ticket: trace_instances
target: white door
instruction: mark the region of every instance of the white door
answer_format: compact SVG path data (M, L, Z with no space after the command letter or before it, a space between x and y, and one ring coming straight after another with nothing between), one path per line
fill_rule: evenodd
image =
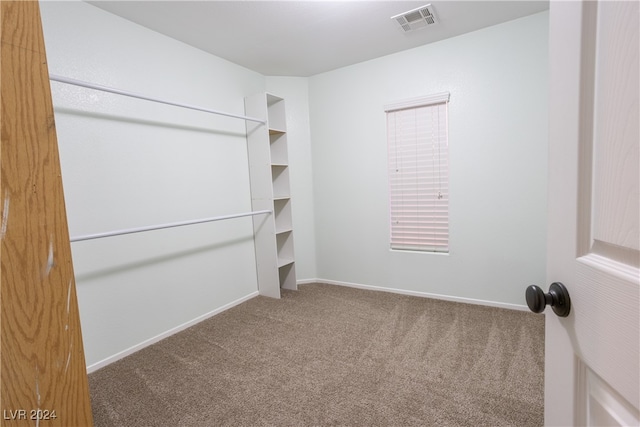
M551 309L546 309L545 380L545 424L568 426L599 425L640 425L639 317L640 259L640 175L639 44L640 4L635 0L594 2L552 1L550 7L550 97L548 283L541 286L545 291L551 282L563 282L570 294L571 310L568 317L557 317Z

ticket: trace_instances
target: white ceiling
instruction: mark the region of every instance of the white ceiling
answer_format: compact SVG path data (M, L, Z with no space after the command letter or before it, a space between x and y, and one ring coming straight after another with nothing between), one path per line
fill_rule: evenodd
M402 0L384 1L359 0L349 1L148 1L89 1L93 5L180 41L268 76L309 76L426 44L543 11L548 9L548 1L464 1L444 0L406 1ZM440 23L404 34L390 17L431 2Z

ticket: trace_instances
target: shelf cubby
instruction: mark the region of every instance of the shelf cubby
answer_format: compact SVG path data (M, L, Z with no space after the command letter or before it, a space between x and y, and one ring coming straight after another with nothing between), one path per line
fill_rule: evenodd
M292 262L286 265L279 267L279 279L280 287L286 289L297 290L295 267L295 263Z
M288 166L282 165L271 165L272 174L272 178L273 194L274 199L278 199L290 197L289 169Z
M278 261L278 268L283 266L291 263L294 261L293 244L293 238L291 230L286 232L276 234L277 247Z
M268 125L270 130L275 130L283 132L286 132L286 113L285 108L284 99L275 96L270 94L266 94L267 104L267 115Z
M291 200L288 198L274 200L274 205L275 227L276 233L281 233L289 231L292 231L292 223L291 204Z
M272 165L288 165L287 139L287 135L285 133L277 132L270 132L270 139L271 159Z

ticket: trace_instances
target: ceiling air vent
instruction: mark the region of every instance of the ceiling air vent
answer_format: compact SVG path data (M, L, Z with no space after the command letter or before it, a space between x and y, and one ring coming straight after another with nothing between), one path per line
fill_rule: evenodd
M435 15L432 5L429 4L394 16L390 17L397 22L403 32L407 32L439 23Z

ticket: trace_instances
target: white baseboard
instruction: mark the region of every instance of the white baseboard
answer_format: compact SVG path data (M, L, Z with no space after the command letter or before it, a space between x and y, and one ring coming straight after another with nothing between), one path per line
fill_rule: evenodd
M315 283L319 283L342 286L370 290L387 292L405 295L415 296L456 302L494 307L502 308L521 311L530 311L526 305L522 305L507 303L483 300L437 294L415 291L393 288L374 286L354 283L323 279L306 279L296 281L299 285Z
M91 365L87 366L87 373L91 373L99 369L117 361L142 349L172 335L211 317L227 310L259 295L258 291L255 291L246 296L231 302L210 312L206 313L180 325L124 350Z
M523 311L528 311L528 306L522 305L491 301L444 295L416 291L360 284L356 283L331 280L317 278L315 279L305 279L296 281L298 285L318 283L364 289L369 290L386 292L428 298L471 304L502 308ZM92 373L103 367L115 362L144 348L200 322L227 310L257 296L260 294L256 291L241 298L171 329L104 359L91 365L87 366L87 373Z

